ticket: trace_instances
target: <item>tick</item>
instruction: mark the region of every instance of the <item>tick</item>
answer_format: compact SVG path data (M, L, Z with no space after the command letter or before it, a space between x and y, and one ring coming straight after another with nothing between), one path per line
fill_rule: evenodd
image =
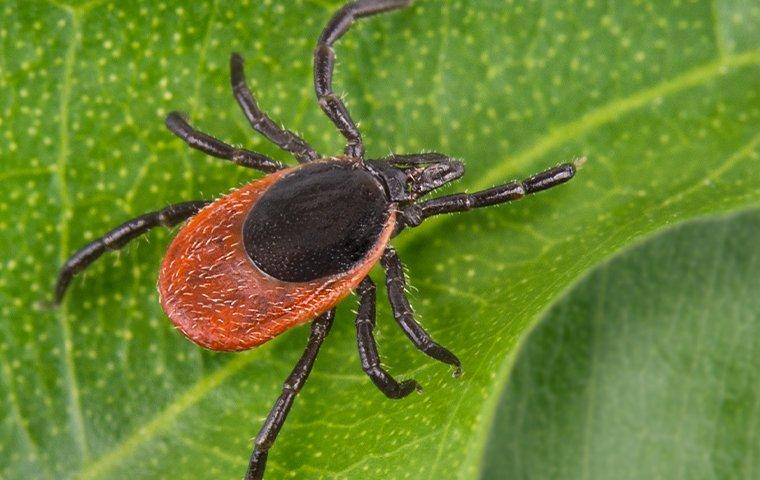
M333 92L332 82L335 59L333 45L345 34L356 19L406 7L412 0L362 0L346 4L332 17L319 38L314 54L314 84L319 105L348 142L342 155L324 157L293 132L282 128L261 110L246 83L241 55L233 54L230 62L232 91L251 127L296 158L300 164L291 168L259 153L235 147L193 128L182 115L173 111L166 119L167 127L194 149L268 174L215 201L199 200L175 204L128 221L77 251L61 268L55 291L56 302L60 302L72 278L107 251L118 249L156 226L170 227L188 221L175 237L161 264L158 285L162 307L175 326L192 341L214 351L239 351L257 347L290 328L311 321L311 330L306 349L290 375L257 436L245 479L262 479L267 456L299 391L307 379L319 350L332 325L336 305L354 289L360 301L355 323L361 367L383 394L392 399L403 398L420 387L413 379L398 381L382 368L374 336L376 288L368 273L378 261L385 270L388 296L395 320L414 345L430 357L453 367L455 376L461 371L460 359L435 341L415 319L406 294L402 263L389 241L405 229L416 227L432 216L506 203L571 180L575 172L574 164L563 164L527 178L473 193L461 193L420 201L424 195L464 175L464 164L439 153L394 154L378 159L366 159L361 135L341 98Z

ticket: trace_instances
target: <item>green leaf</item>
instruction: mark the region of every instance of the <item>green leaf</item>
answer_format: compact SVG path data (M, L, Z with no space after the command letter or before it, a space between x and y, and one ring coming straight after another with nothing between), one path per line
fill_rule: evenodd
M487 449L483 479L541 478L632 479L648 478L731 479L756 478L756 463L760 450L756 437L760 429L759 405L760 313L760 258L757 247L760 236L760 210L741 215L694 222L663 234L599 267L557 303L529 337L519 353L498 410Z
M476 478L497 399L508 377L513 353L524 333L575 280L618 250L666 226L699 215L743 209L760 203L758 152L760 140L760 10L750 2L723 1L683 3L473 2L417 1L412 9L359 22L338 46L337 92L346 92L352 115L360 120L370 156L425 150L443 151L466 161L468 176L451 189L475 191L585 154L590 160L572 183L511 205L431 220L395 241L409 272L417 314L435 338L462 357L466 375L454 381L446 368L415 352L392 322L385 301L379 304L380 350L389 370L399 378L416 377L426 392L398 402L385 399L360 371L353 335L351 300L345 303L311 377L270 455L270 478ZM313 101L310 66L312 45L339 1L173 3L91 1L68 4L34 1L6 1L0 9L0 160L0 478L240 478L253 438L304 344L307 331L301 327L254 351L240 354L206 353L175 332L158 305L155 284L158 266L172 233L156 232L119 253L102 259L74 283L65 306L54 310L39 305L49 299L57 268L76 248L129 217L181 200L212 198L258 175L190 150L163 129L163 116L172 109L187 110L196 124L208 132L283 160L288 158L249 130L228 92L227 63L231 50L247 57L247 73L263 107L327 155L341 151L341 138Z

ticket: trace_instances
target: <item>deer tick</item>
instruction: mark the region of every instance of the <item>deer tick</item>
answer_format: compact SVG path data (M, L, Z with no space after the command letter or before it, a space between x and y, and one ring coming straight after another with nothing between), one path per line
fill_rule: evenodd
M175 326L192 341L210 350L239 351L259 346L292 327L312 321L308 343L257 436L245 478L250 480L263 478L267 456L296 397L306 381L322 343L332 326L336 305L354 289L360 300L355 322L360 364L373 383L389 398L401 399L420 387L414 380L397 381L382 368L373 332L375 325L375 285L367 273L379 261L385 270L388 295L395 320L417 349L460 372L460 359L435 341L415 319L405 293L405 278L400 259L388 242L403 230L417 226L432 216L505 203L561 184L574 177L575 165L566 163L519 181L514 181L475 193L461 193L420 201L424 195L464 175L464 164L439 153L394 154L378 159L366 159L361 135L341 98L334 93L332 85L335 57L333 46L357 19L408 6L412 0L362 0L346 4L331 18L318 40L314 55L314 85L319 105L348 143L341 155L324 157L293 132L282 128L262 111L246 84L242 56L233 53L230 63L232 91L251 127L297 159L299 166L288 167L259 153L235 147L193 128L182 114L172 112L166 119L167 128L196 150L269 174L215 201L199 200L175 204L128 221L77 251L63 266L56 285L56 301L60 303L72 278L108 250L116 250L156 226L173 226L188 220L171 244L161 265L158 284L162 307Z

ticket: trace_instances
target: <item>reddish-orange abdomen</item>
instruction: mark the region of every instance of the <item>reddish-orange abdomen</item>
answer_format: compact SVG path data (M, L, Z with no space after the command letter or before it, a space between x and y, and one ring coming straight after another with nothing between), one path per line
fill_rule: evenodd
M250 260L245 250L242 235L244 221L250 209L266 189L294 169L286 169L241 187L203 209L182 228L170 246L162 263L158 284L162 307L177 328L195 343L213 350L236 351L248 349L259 345L290 328L308 321L333 307L358 285L381 256L395 225L395 211L391 213L376 244L359 263L346 272L306 282L286 282L275 279L259 270Z

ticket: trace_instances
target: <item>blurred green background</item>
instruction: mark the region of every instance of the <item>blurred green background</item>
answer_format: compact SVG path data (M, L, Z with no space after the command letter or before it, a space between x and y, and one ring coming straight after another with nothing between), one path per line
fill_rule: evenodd
M407 10L359 22L339 46L336 84L363 130L369 157L392 152L441 151L466 161L468 176L446 191L482 189L585 154L589 161L572 183L515 204L432 220L393 241L408 269L416 313L435 338L462 358L466 375L455 381L446 368L417 353L393 324L386 302L378 302L380 352L393 376L420 380L426 391L401 401L387 401L361 372L353 336L352 299L344 303L313 373L270 455L269 478L413 479L538 478L755 478L758 453L758 207L760 203L760 5L750 0L602 2L594 1L426 1ZM232 50L246 56L248 77L262 107L325 154L339 153L342 139L316 106L311 84L311 50L322 27L341 1L72 2L7 0L0 11L0 478L242 478L251 442L306 340L306 328L296 329L254 351L234 355L203 351L180 336L161 312L155 287L158 264L173 232L156 231L122 251L105 257L74 283L66 303L59 309L46 308L58 267L76 248L128 218L178 201L216 197L259 175L190 150L162 127L169 110L185 110L200 129L282 160L288 158L250 130L229 93L227 63Z

